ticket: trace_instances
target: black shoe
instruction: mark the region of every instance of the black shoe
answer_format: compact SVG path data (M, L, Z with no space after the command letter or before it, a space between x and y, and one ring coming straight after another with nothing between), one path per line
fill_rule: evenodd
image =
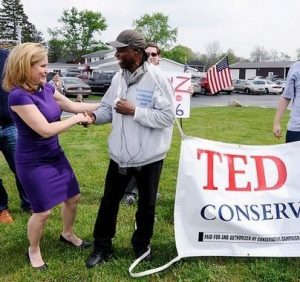
M67 244L68 244L77 248L84 249L91 247L93 245L91 242L83 241L82 239L82 243L78 246L74 244L70 241L69 241L66 239L61 235L60 236L59 240L64 243Z
M41 271L42 271L46 270L48 266L47 265L45 262L43 265L36 267L34 267L31 263L30 257L29 255L29 251L27 250L26 254L25 254L29 264L32 265L30 266L36 270Z
M93 251L87 259L86 262L86 267L88 268L92 268L97 265L102 263L105 261L109 260L112 254L112 251L110 250L93 250Z
M150 247L145 247L147 248L134 248L134 251L136 259L138 259L140 257L150 249L150 253L143 258L143 261L150 261L152 259L152 255Z

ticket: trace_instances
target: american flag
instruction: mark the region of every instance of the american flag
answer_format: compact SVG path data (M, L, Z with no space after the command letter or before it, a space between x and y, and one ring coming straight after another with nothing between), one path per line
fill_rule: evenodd
M207 73L207 76L208 84L212 94L220 91L225 88L231 87L232 85L232 80L228 62L228 57L226 56L220 61L215 65L210 68Z

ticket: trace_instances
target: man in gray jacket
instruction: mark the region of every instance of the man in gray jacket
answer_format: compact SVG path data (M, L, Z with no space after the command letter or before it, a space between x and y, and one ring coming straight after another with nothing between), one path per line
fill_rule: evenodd
M119 34L116 41L108 43L116 49L116 56L121 69L114 77L110 87L102 99L100 109L90 114L95 124L102 124L112 122L112 130L110 134L108 143L110 156L110 161L106 177L104 193L101 202L94 229L94 247L93 251L86 261L86 266L90 268L109 259L112 252L112 240L116 231L116 223L120 201L124 195L126 187L133 175L136 179L139 195L138 206L136 214L136 227L131 240L136 258L147 252L145 259L151 259L150 242L153 232L156 198L163 161L170 147L173 125L175 118L173 90L170 83L160 70L147 62L147 55L144 48L146 44L143 35L134 30L125 30Z

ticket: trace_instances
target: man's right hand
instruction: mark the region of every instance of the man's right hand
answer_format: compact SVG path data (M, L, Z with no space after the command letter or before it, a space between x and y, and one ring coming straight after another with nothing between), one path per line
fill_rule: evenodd
M87 124L91 124L95 122L96 118L95 114L94 113L90 111L86 111L85 113L90 117L90 122Z
M282 137L281 126L279 125L274 125L273 128L273 133L275 138L280 139Z

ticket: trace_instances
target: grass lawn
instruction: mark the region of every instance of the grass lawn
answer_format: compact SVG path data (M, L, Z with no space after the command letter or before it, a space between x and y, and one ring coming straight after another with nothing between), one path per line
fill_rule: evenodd
M92 100L99 100L99 102L102 98L104 94L102 95L93 93L88 96L89 97L83 98L84 102L88 102ZM76 97L67 97L73 101L76 100Z
M135 258L129 242L134 228L134 220L135 206L127 206L121 205L118 220L117 232L114 242L115 254L113 259L99 267L87 271L84 261L91 250L76 250L70 247L66 247L58 240L61 229L60 211L59 207L55 208L47 225L41 245L43 256L49 266L46 272L38 273L29 266L25 259L25 252L28 246L26 234L26 224L29 216L20 212L18 199L12 176L4 159L0 155L0 168L1 176L10 196L10 209L15 219L14 223L10 225L0 225L0 281L133 281L128 272L128 268ZM81 188L82 196L75 227L76 233L84 239L92 240L92 233L100 198L103 191L103 185L108 163L107 138L111 125L104 126L92 126L88 129L77 126L60 136L60 141L77 175ZM166 270L156 274L138 280L142 281L300 281L300 258L250 258L228 257L199 257L183 259ZM183 120L183 129L186 135L194 136L232 143L262 145L284 142L284 140L279 141L274 138L271 130L275 110L251 107L246 108L216 107L207 108L191 108L191 118ZM157 204L157 217L152 244L152 248L154 257L152 261L140 264L135 271L140 271L160 266L177 256L174 237L173 218L174 202L180 143L180 137L176 126L174 126L173 143L165 162L160 184L161 197ZM283 126L287 121L287 115L284 116Z

